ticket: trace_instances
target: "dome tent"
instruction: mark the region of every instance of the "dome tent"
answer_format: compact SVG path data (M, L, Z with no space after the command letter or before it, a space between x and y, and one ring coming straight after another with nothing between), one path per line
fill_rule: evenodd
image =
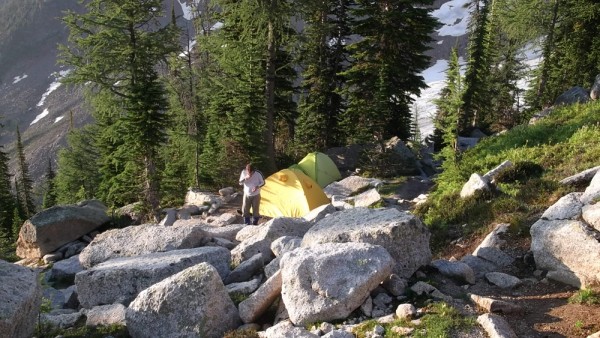
M306 155L298 164L293 166L294 168L298 168L315 181L322 188L335 181L341 179L341 175L337 167L330 157L323 153L319 152L313 152Z
M274 217L301 217L319 206L331 203L319 185L300 170L288 169L283 169L270 176L265 180L265 184L261 189L260 215Z

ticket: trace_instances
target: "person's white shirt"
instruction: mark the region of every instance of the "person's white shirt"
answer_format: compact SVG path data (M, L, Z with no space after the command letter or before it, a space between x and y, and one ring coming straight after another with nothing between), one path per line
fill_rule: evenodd
M243 169L240 175L239 183L244 186L244 195L249 196L255 196L260 194L260 188L265 184L264 179L259 171L255 170L253 172L250 176L246 169Z

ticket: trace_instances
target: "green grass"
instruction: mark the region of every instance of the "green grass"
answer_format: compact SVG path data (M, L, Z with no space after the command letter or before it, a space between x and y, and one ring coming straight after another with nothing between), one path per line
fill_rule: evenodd
M396 338L403 337L403 335L393 332L392 328L397 326L400 327L406 327L415 329L410 337L434 337L438 338L451 337L453 333L466 331L475 325L475 319L461 315L455 308L443 302L437 302L431 304L424 308L426 314L420 318L420 324L416 325L405 319L399 319L389 323L381 324L374 320L370 320L362 323L356 326L353 331L357 338L366 338L376 325L381 325L385 330L384 338Z
M242 293L235 292L231 294L230 293L230 297L236 306L237 307L240 303L249 298L249 295L242 294Z
M38 329L36 336L38 338L53 338L59 336L67 338L68 337L105 338L103 337L124 338L129 338L130 336L125 326L113 324L108 326L88 327L83 324L76 327L65 329L57 328L47 324L42 324Z
M600 164L598 156L600 152L600 101L587 104L557 108L550 116L534 125L524 125L516 127L504 134L483 139L476 147L463 153L457 163L444 163L442 172L436 179L436 185L430 194L427 202L418 207L415 211L432 230L432 246L434 250L441 250L447 243L449 233L459 232L463 236L484 231L490 224L503 223L511 223L511 229L521 234L528 234L528 229L544 210L565 194L572 191L582 191L582 187L563 187L557 182L564 178ZM480 193L472 197L463 199L459 197L460 191L472 173L484 174L506 160L509 160L516 166L499 176L498 191Z
M576 304L596 305L600 305L600 293L597 292L591 289L582 289L569 298L569 303Z
M236 330L230 331L226 333L225 334L223 338L258 338L260 337L256 331L251 329L244 329L240 330Z

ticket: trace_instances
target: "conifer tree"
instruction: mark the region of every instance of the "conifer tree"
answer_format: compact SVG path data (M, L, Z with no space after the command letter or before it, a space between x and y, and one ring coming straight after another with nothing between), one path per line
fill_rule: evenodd
M9 159L7 154L3 151L3 147L0 145L0 231L3 231L9 234L12 228L13 212L15 205L15 200L11 190L11 175L9 171L8 164Z
M50 158L48 158L48 164L46 172L46 183L45 192L43 198L42 209L46 209L56 205L56 196L55 179L55 175Z
M429 48L427 44L431 41L431 33L438 23L430 14L427 6L433 4L430 0L421 1L357 0L351 11L354 21L351 27L353 34L357 34L362 38L348 46L352 58L350 68L343 73L347 78L347 82L345 94L348 98L348 106L343 118L343 124L349 142L377 141L381 143L390 136L398 136L404 141L410 137L411 118L410 113L411 95L418 94L426 85L419 73L428 66L429 58L423 53Z
M464 82L463 106L459 128L459 134L466 134L474 128L485 128L484 121L486 118L486 106L485 101L491 94L487 85L489 72L492 48L491 47L491 24L490 11L494 0L486 0L482 1L474 1L472 5L469 40L467 67Z
M13 176L14 189L15 193L15 209L18 214L20 219L24 218L25 217L25 213L23 209L23 204L21 191L18 178L15 176Z
M161 150L161 157L164 164L161 180L163 194L162 199L164 205L171 205L182 204L187 187L200 187L199 166L199 158L201 151L201 145L204 138L205 128L201 114L202 112L201 102L198 92L200 76L203 72L202 68L206 66L200 57L203 53L199 49L203 47L197 43L196 48L192 48L191 41L193 37L186 35L188 42L186 50L180 55L169 58L169 73L167 77L167 87L169 104L170 108L168 112L170 123L167 130L168 141ZM201 27L200 21L207 17L209 13L198 13L199 17L191 19Z
M28 164L25 157L24 151L24 147L21 140L21 136L18 126L16 130L17 138L17 148L19 171L18 177L19 189L21 208L24 218L29 218L35 214L36 210L33 194L33 182L30 176L29 171Z
M545 93L542 98L542 104L551 104L561 93L574 86L578 86L589 89L593 83L596 75L600 74L600 25L600 4L593 0L562 0L556 4L558 21L554 33L554 40L555 46L548 62L548 73Z
M204 90L201 94L207 101L204 107L207 119L207 132L200 161L202 170L201 176L204 182L215 184L219 181L231 182L236 180L240 169L248 161L253 161L266 175L275 170L275 123L279 107L275 106L279 101L282 78L279 71L290 66L280 64L288 59L280 56L280 52L286 50L289 32L290 14L290 3L282 0L256 1L244 1L220 0L215 3L221 9L217 19L224 25L200 42L206 47L215 62Z
M67 146L59 151L58 156L58 170L54 182L57 202L61 204L69 204L76 203L80 201L77 197L77 193L82 186L86 194L82 197L85 199L100 198L99 188L101 177L98 149L95 147L98 125L91 124L80 129L71 131L67 136Z
M299 110L299 117L295 137L298 149L302 154L339 145L343 138L339 129L339 117L343 110L343 102L340 92L343 87L344 79L340 74L345 68L347 54L344 47L344 43L350 36L348 14L349 0L333 0L327 1L311 0L302 2L302 14L306 24L300 60L304 69L303 73L302 94Z
M461 117L464 113L462 109L463 103L462 99L464 91L457 49L455 46L451 51L448 67L446 71L446 86L441 90L439 98L435 102L438 109L434 121L436 135L441 138L441 148L439 144L435 149L444 149L442 155L446 161L456 161L458 152L457 142L460 125Z
M12 227L12 231L11 232L13 240L16 241L18 238L20 230L24 222L24 221L21 217L18 208L15 207L13 211Z
M504 35L500 35L496 44L498 53L492 63L490 71L488 86L493 95L490 95L486 101L487 109L485 124L489 126L491 132L495 132L514 127L522 122L523 117L521 111L523 107L522 96L518 83L525 75L523 62L518 55L519 51L518 49L519 45L514 40L508 39Z
M75 67L65 81L79 84L91 82L97 87L112 93L121 110L120 115L115 121L123 126L125 147L131 149L134 155L124 166L133 170L140 177L139 188L142 192L142 198L152 215L158 210L160 197L158 149L166 139L165 130L167 119L165 112L167 103L164 86L159 78L157 66L165 60L167 56L177 51L177 31L174 25L161 26L159 19L164 16L161 0L138 1L134 0L110 1L92 0L86 4L87 12L82 14L70 12L63 19L69 28L71 47L62 46L62 63Z

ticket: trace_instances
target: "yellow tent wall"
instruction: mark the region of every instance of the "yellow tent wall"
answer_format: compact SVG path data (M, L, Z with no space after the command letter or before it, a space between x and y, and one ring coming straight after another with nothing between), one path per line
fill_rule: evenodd
M313 152L308 154L296 165L293 167L298 167L307 175L319 184L323 188L329 184L342 178L341 175L337 167L331 158L325 154L320 152Z
M310 211L322 205L331 203L319 185L309 177L299 170L283 169L267 178L264 185L261 189L261 193L260 214L265 216L274 217L301 217L305 215Z

